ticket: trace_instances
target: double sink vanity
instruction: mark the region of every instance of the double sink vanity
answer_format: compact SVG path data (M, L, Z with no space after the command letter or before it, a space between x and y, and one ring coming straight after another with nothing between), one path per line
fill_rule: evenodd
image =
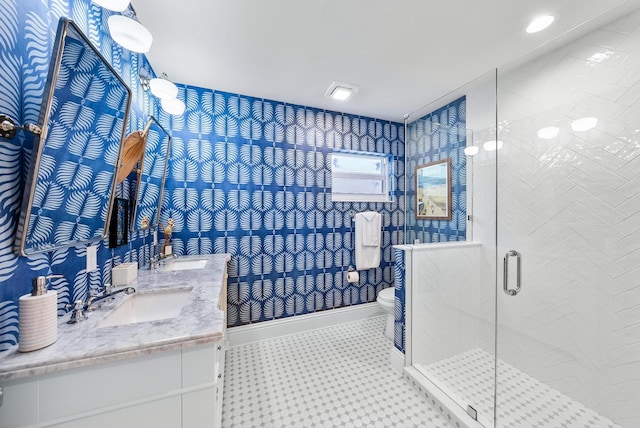
M160 428L220 426L221 421L226 325L226 286L228 254L168 258L164 264L153 269L140 269L136 280L126 286L136 289L132 294L121 292L100 301L97 310L86 312L87 318L75 324L68 324L71 313L59 318L57 342L39 351L21 353L15 348L0 355L0 386L3 390L3 403L0 407L0 425L4 428L21 427L148 427Z

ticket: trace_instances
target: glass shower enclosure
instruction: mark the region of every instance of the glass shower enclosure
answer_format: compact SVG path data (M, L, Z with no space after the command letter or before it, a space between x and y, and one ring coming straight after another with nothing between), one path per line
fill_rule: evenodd
M407 360L479 427L640 427L640 48L640 10L508 70L496 70L411 115L407 123L407 155L420 147L425 117L463 95L466 99L464 144L468 148L465 167L467 220L464 244L458 238L436 245L414 245L411 254L412 285L407 298ZM434 235L430 228L442 229L446 224L413 219L407 215L407 241ZM413 197L408 177L408 199Z

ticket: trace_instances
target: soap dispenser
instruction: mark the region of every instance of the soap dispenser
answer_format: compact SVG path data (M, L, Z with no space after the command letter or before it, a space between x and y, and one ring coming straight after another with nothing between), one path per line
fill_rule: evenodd
M19 352L28 352L43 348L52 344L57 340L57 292L54 290L47 290L47 280L51 278L59 278L63 275L52 275L48 276L39 276L32 279L32 293L23 295L19 299Z

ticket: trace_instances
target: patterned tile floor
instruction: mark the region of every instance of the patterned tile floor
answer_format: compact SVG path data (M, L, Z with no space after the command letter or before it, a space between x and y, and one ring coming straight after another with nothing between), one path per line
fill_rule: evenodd
M546 428L579 427L620 428L616 424L581 404L503 361L498 360L499 383L498 398L498 427L513 428L542 427ZM494 364L493 356L481 349L477 348L425 366L418 367L426 376L448 386L459 402L473 405L478 411L478 420L485 426L492 426L493 422Z
M383 316L230 348L227 352L224 389L223 427L259 428L294 427L395 427L445 428L454 426L427 399L389 367L388 361L391 342L383 336L385 317Z

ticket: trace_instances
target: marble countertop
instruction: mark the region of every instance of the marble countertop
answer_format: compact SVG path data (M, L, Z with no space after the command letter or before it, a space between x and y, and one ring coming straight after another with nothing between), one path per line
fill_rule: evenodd
M221 297L225 298L222 287L225 282L226 265L230 258L229 254L183 256L176 260L208 260L203 269L164 271L162 266L155 270L139 269L137 280L127 285L136 289L136 293L149 293L182 288L193 288L178 317L167 319L108 327L97 327L101 320L124 300L132 297L121 292L111 300L104 300L98 310L87 312L88 319L76 324L67 324L71 313L59 317L57 342L47 347L36 351L20 353L17 346L0 355L0 381L41 374L72 368L144 355L157 351L174 350L206 343L224 341L226 328L224 309L226 302L220 302Z

